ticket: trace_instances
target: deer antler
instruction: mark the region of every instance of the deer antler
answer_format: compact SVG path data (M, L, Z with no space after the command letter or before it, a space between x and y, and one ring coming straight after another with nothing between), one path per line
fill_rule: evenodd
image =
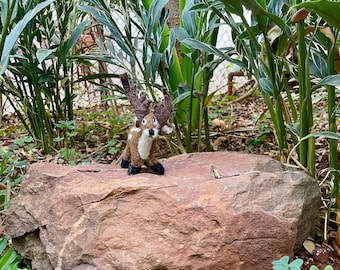
M161 126L167 125L166 124L170 117L173 111L173 105L169 92L167 88L163 88L162 90L164 97L164 102L155 106L154 107L154 113L156 118Z
M144 117L150 112L150 107L151 101L149 100L144 96L138 97L137 92L135 87L129 83L129 78L127 73L125 73L120 76L123 87L125 90L127 94L127 96L134 110L134 112L139 122L141 122Z

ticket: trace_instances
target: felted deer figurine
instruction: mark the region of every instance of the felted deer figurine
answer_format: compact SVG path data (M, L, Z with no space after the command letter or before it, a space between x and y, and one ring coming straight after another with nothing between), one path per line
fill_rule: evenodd
M153 173L160 175L164 175L164 168L154 155L156 148L156 139L160 133L167 134L171 133L172 129L166 124L173 111L173 104L167 88L162 89L164 100L163 104L159 104L153 107L153 113L150 109L151 101L144 96L138 97L136 89L133 85L130 85L127 73L121 74L121 81L136 116L135 126L132 127L128 135L127 144L122 155L121 168L128 168L128 175L141 173L141 165L145 165L151 169Z

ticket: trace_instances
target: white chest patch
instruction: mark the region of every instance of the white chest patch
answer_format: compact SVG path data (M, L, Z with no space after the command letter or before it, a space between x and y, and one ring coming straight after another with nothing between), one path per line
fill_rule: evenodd
M149 156L151 148L153 142L153 138L149 137L150 136L145 136L143 133L138 142L138 152L141 158L141 159L146 160Z

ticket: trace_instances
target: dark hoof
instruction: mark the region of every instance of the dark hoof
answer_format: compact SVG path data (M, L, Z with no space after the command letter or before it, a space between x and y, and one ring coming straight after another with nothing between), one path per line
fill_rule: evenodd
M150 167L153 172L154 173L159 175L163 175L164 173L164 167L159 163L158 163L155 165Z
M137 174L141 172L141 167L135 167L130 164L129 163L128 170L128 174L131 175Z
M129 161L122 159L121 163L121 167L124 168L128 168L130 163Z

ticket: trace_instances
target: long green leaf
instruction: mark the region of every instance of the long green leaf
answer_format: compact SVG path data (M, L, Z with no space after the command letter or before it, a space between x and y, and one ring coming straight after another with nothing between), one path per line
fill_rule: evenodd
M336 74L338 75L330 75L324 78L318 83L317 84L316 86L320 87L321 86L326 85L335 86L339 86L340 84L340 74Z
M338 75L330 75L324 78L318 83L314 85L311 89L311 93L312 92L316 90L322 86L339 86L340 84L340 74L336 74Z
M319 132L311 133L307 135L302 138L301 137L301 141L303 141L309 138L314 137L314 138L321 137L325 137L329 139L340 140L340 135L334 132L331 132L328 131L324 132Z
M187 30L187 32L192 38L196 37L197 33L197 25L195 17L195 13L190 11L190 10L194 3L194 1L193 0L187 1L189 0L185 1L185 6L182 12L182 17L181 15L182 23L183 27Z
M227 10L232 11L232 10L237 12L232 12L234 13L240 16L240 17L243 16L243 12L242 5L246 8L252 11L252 14L260 20L262 21L264 18L268 18L278 25L281 28L285 35L287 35L289 39L293 40L293 37L289 28L282 19L274 14L269 12L262 7L257 1L253 0L235 0L231 1L229 0L225 0L221 2L223 2ZM241 10L240 8L241 5ZM230 8L232 7L233 9Z
M88 25L88 21L83 21L74 29L70 37L65 45L61 49L60 62L62 64L65 62L66 58L69 53L70 50L77 41L80 36L84 30L87 25Z
M11 31L9 35L5 38L4 48L2 52L0 63L0 75L4 73L7 68L8 63L10 54L12 49L17 41L18 38L30 20L31 20L41 11L46 7L55 1L56 0L47 0L47 1L40 3L31 10L25 14L25 15L17 24Z
M10 264L14 262L17 257L17 255L13 248L11 246L6 252L0 259L0 270L7 270Z
M239 16L241 16L243 14L243 10L241 2L238 0L222 0L223 4L224 4L227 11L231 13L233 13Z
M244 63L228 55L234 55L234 48L228 48L230 49L226 52L225 52L215 47L202 42L197 40L198 39L191 38L187 38L180 41L188 48L191 49L195 49L205 51L205 52L213 54L222 58L223 59L235 64L242 68L246 66L245 65Z
M78 9L84 12L86 12L92 15L96 21L108 27L111 32L111 33L118 45L120 49L122 49L129 56L134 58L134 54L126 43L124 39L123 35L120 29L116 23L109 15L105 13L105 10L100 10L91 6L87 6L81 5L77 7L79 8ZM105 6L100 8L105 9Z
M0 254L2 254L7 245L7 243L9 239L7 235L4 235L4 236L1 241L0 244ZM1 171L3 171L2 169Z

